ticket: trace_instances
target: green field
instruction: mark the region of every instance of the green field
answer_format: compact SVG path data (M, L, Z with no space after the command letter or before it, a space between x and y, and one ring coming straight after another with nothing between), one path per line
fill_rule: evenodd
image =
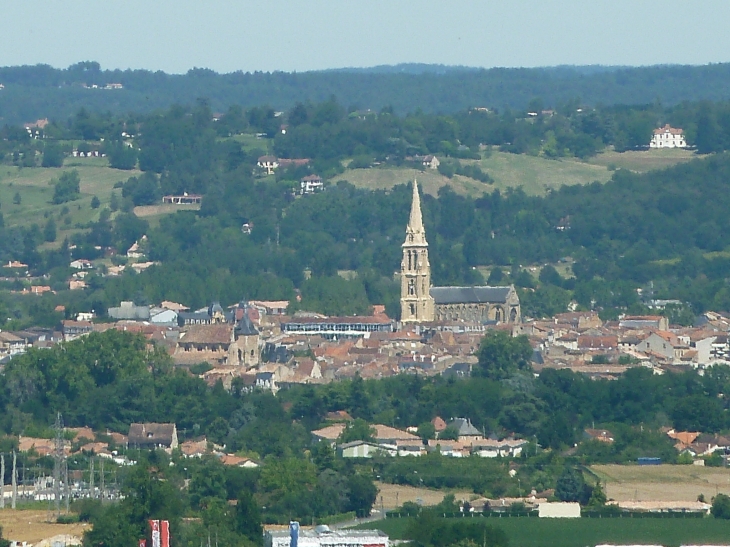
M669 547L691 544L727 544L730 537L730 521L717 520L712 518L615 518L597 519L593 518L569 519L509 518L492 517L484 520L490 525L502 528L508 536L510 547L579 547L594 546L601 543L624 544L659 544ZM404 539L405 531L411 519L404 518L379 521L360 526L364 528L374 528L387 532L392 539Z
M126 171L109 168L106 158L68 158L62 168L20 168L12 166L0 165L0 210L3 214L6 225L11 226L15 225L26 226L36 223L42 226L51 215L57 223L59 242L78 229L76 225L82 225L97 219L101 208L108 206L114 184L140 173L139 171ZM81 195L80 199L60 205L52 205L53 190L52 179L57 178L65 171L69 171L75 169L79 172ZM100 209L91 209L92 196L97 196L101 203ZM16 193L20 195L21 204L12 203ZM117 188L116 193L121 199L121 190ZM63 215L64 208L69 210Z
M450 180L434 170L421 171L413 169L386 167L380 168L347 170L342 174L337 176L334 180L346 180L358 187L374 189L390 188L397 184L403 184L417 178L425 192L435 195L441 186L449 184L457 193L475 196L498 189L502 192L508 188L522 187L529 195L544 195L547 190L559 188L564 185L587 184L595 181L604 182L608 181L612 174L606 166L594 165L571 159L553 160L532 156L495 152L488 158L475 162L495 180L494 184L487 184L465 177L457 175ZM475 163L474 161L462 160L463 164Z
M660 149L662 150L630 151L620 153L613 151L607 151L587 160L588 163L598 166L627 169L633 171L642 173L647 171L661 169L671 167L678 164L705 157L692 151L681 149Z

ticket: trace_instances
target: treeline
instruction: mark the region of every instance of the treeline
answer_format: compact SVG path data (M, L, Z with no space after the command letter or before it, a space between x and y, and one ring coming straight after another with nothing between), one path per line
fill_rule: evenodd
M298 103L287 112L276 112L271 106L259 106L246 109L236 105L214 116L208 101L201 101L192 109L178 106L150 115L113 116L109 113L95 114L83 108L67 119L53 121L38 131L44 139L33 139L23 127L6 125L0 132L0 151L8 162L25 167L37 166L60 167L64 156L72 151L70 141L83 140L102 144L79 143L79 151L92 148L108 156L111 167L132 170L138 163L141 170L163 173L173 165L181 166L178 173L208 171L221 159L233 168L242 162L239 143L225 138L248 132L273 138L273 153L284 158L309 158L313 163L308 167L326 178L342 171L342 161L349 160L351 168L365 168L386 163L393 165L420 165L413 157L436 153L442 161L441 172L449 177L456 173L490 184L491 178L472 162L488 155L493 148L514 153L523 153L551 158L592 156L609 146L619 151L648 147L654 129L667 123L684 129L687 142L704 154L730 148L730 102L684 102L676 106L651 105L586 107L577 99L551 106L540 98L532 99L525 108L500 110L470 109L447 114L425 113L419 110L400 116L388 107L375 112L346 108L333 97L322 103ZM291 175L307 174L306 168L291 169ZM267 141L262 141L258 152L265 153Z
M281 111L290 108L297 102L322 101L333 95L342 103L356 108L377 110L388 105L401 113L421 109L427 112L452 112L476 106L495 108L524 108L533 97L541 97L549 104L556 104L580 97L587 105L610 104L646 104L658 99L667 105L688 101L729 99L730 69L726 63L703 66L659 66L634 68L584 67L465 69L431 70L427 67L397 73L390 68L296 73L244 73L218 74L208 69L192 69L182 76L142 70L102 70L97 62L82 62L63 69L56 69L46 65L6 67L0 69L0 81L6 86L0 97L0 118L6 123L17 124L43 117L65 119L82 107L98 112L126 113L131 111L144 112L168 107L176 103L190 103L201 97L209 97L215 110L224 111L230 104L240 104L246 107L268 103ZM121 83L124 89L86 89L82 85L103 87L112 83Z

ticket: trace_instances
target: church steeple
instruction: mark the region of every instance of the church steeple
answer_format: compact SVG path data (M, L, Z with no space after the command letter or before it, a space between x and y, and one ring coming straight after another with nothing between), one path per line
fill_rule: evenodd
M412 322L428 322L434 320L434 302L430 294L430 264L428 258L428 249L423 222L417 183L414 179L413 186L413 196L408 226L406 228L406 237L402 246L403 250L403 257L401 265L401 321L405 323Z
M408 236L412 234L419 237L420 241L426 244L425 234L425 230L423 225L417 181L414 178L413 187L413 193L411 209L407 231Z

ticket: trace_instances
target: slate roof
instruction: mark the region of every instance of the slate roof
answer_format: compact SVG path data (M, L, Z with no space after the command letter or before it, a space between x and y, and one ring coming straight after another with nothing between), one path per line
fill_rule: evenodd
M429 292L434 299L435 304L478 303L505 303L512 287L506 286L495 287L485 286L479 287L432 287Z
M258 335L259 333L255 326L251 320L248 311L248 305L242 306L243 310L242 318L238 322L235 328L236 334L245 336Z
M458 430L459 436L482 436L482 432L472 425L469 419L461 418L456 418L451 421L449 425L455 426Z

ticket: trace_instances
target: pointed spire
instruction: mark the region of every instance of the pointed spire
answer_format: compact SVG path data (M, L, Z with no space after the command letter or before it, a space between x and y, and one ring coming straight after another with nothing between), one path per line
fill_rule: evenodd
M413 193L412 204L408 227L412 232L416 233L424 231L418 188L416 179L414 179L413 186Z

